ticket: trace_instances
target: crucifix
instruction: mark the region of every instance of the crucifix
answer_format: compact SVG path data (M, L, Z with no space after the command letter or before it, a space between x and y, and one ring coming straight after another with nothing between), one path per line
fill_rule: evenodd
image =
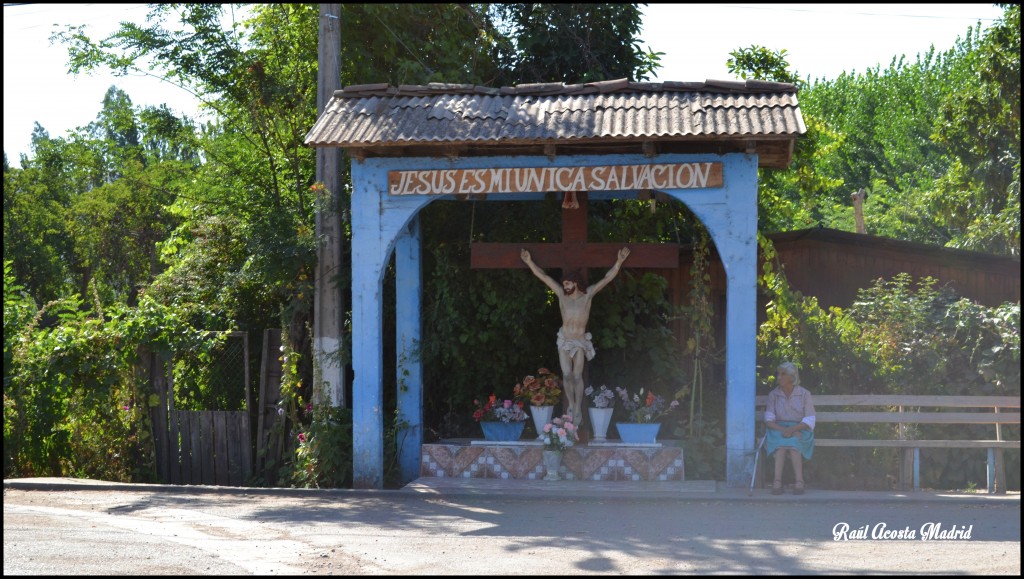
M572 207L573 202L563 203L562 214L562 243L501 243L471 242L471 269L501 269L528 268L519 256L521 248L529 251L535 263L542 268L560 268L564 274L574 269L582 271L586 281L586 269L592 267L608 267L615 262L618 250L627 246L631 251L628 261L622 266L629 268L672 269L679 266L679 246L674 244L632 243L587 243L587 225L588 203L587 192L566 193L576 198L576 208Z
M583 372L585 359L593 359L594 350L585 328L591 297L575 288L577 283L586 289L586 267L613 267L604 279L590 287L596 293L618 273L619 267L646 268L678 268L679 250L676 244L620 243L587 243L587 216L588 200L586 192L566 192L562 207L562 243L471 243L471 269L494 268L502 269L528 267L559 296L560 309L563 317L563 327L558 336L559 354L569 411L578 426L583 422L582 410ZM563 287L559 287L542 269L555 267L562 268ZM570 325L581 327L578 335L564 337L563 332ZM576 271L582 282L571 282ZM564 289L566 295L557 294Z

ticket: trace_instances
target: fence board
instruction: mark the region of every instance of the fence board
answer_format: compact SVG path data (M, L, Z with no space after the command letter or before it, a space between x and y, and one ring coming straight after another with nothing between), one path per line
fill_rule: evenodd
M210 447L214 454L213 458L215 477L215 484L221 486L229 485L229 472L226 428L226 411L215 411L213 414L213 443Z
M241 443L238 445L241 450L241 460L240 464L241 472L241 478L240 485L244 485L253 474L253 469L251 437L251 422L249 412L244 412L242 419L237 420L240 427L240 437Z
M176 461L178 465L179 479L179 484L186 484L193 478L193 467L191 461L193 443L190 434L192 430L191 425L191 415L185 412L175 410L173 412L178 430L178 442L175 448Z
M271 436L276 421L280 419L276 412L280 396L280 387L283 369L280 359L281 329L266 329L263 335L259 396L257 402L257 453L254 467L268 484L276 484L277 480L276 470L279 466L282 444L278 437Z
M157 395L159 400L158 405L151 410L152 424L156 458L156 466L158 479L162 481L170 481L169 473L170 451L167 397L166 390L164 368L155 354L149 353L145 357L146 370L151 382L153 392Z
M168 455L169 469L169 473L171 484L183 484L180 451L180 414L173 410L169 412L169 426L168 430L169 442L169 451Z
M244 454L243 441L241 429L243 422L240 418L239 413L236 411L228 414L226 418L227 451L228 469L228 481L231 486L242 486L243 482L242 463L242 455Z
M205 411L203 412L198 412L200 436L202 443L201 461L202 465L202 476L201 480L203 485L215 485L213 455L211 444L213 427L212 412Z
M189 425L190 453L189 457L190 461L190 475L186 480L188 484L196 484L203 479L203 462L202 458L203 448L203 442L198 424L198 413L190 411L182 411L190 416Z

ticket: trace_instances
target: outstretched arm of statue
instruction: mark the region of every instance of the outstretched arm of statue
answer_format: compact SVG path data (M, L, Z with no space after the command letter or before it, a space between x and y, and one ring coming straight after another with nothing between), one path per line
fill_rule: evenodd
M557 294L562 291L561 287L555 280L545 273L543 269L542 269L533 262L528 250L522 248L521 253L521 258L531 270L535 276L545 283L549 288Z
M613 280L619 272L623 263L629 255L630 251L628 247L624 247L619 250L616 263L611 267L604 277L589 288L588 289L588 293L592 295L601 290Z

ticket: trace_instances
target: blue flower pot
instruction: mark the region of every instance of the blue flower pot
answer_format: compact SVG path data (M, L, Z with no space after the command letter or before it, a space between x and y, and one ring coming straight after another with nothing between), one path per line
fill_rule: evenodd
M479 422L483 431L484 439L490 441L515 441L519 440L524 430L525 425L525 421L507 423L501 422Z
M656 442L656 438L661 426L661 423L631 423L617 422L616 426L620 436L621 441L625 443L642 444L652 444Z

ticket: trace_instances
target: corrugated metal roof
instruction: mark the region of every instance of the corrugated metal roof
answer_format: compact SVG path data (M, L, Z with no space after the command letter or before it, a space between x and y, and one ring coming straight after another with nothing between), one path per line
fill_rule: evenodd
M414 146L422 148L468 145L475 147L499 146L511 151L521 145L566 144L578 147L591 143L610 144L631 142L692 141L743 141L749 143L764 140L787 143L806 132L797 97L798 90L793 84L756 81L730 81L635 83L622 80L570 85L559 83L520 85L500 88L445 84L391 86L386 84L350 86L336 93L305 138L307 146L335 146L377 154L389 148Z

